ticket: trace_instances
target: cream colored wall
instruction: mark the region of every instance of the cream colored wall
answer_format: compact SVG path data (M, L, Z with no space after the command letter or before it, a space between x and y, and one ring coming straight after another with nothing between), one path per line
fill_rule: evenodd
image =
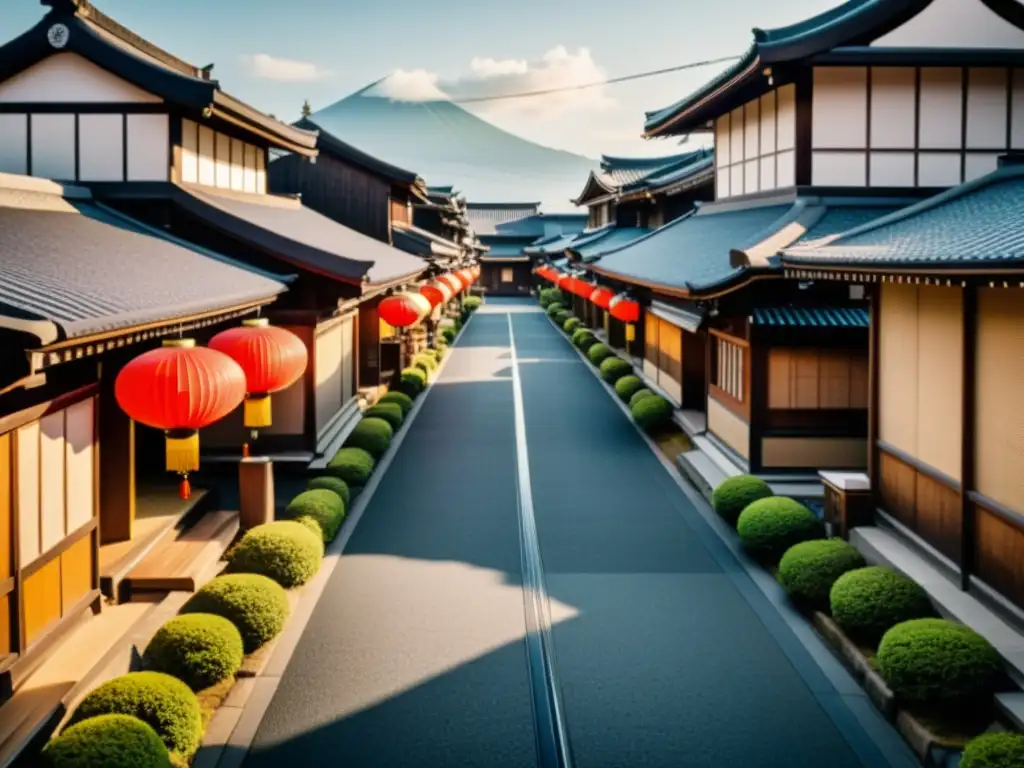
M1024 31L999 16L980 0L934 0L924 10L900 26L873 42L872 46L885 47L997 48L1016 49L1024 47Z
M749 458L749 449L750 433L749 424L734 414L712 397L707 397L707 418L708 430L738 453L745 458Z
M1024 376L1024 290L992 288L979 290L976 380L975 475L977 491L1009 508L1024 512Z
M343 385L342 358L342 329L340 325L335 325L328 330L317 334L315 345L315 376L316 422L318 434L322 432L334 415L342 407Z
M962 295L959 288L892 284L883 284L881 288L879 339L879 439L958 480L961 473L961 429L963 350L963 322Z
M38 102L47 103L107 103L111 102L132 103L162 103L161 99L125 81L75 53L67 52L53 55L0 83L0 103Z
M762 439L762 463L765 468L859 468L867 465L867 441L863 438L789 438L767 437Z
M261 194L266 193L265 151L261 148L230 137L211 128L186 119L182 119L181 172L182 181L218 188Z

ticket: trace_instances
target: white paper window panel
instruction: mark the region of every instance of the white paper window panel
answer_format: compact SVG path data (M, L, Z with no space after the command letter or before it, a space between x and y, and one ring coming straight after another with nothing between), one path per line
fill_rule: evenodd
M919 147L923 149L956 149L962 147L962 103L963 99L961 70L957 68L921 68L921 79L919 126Z
M796 182L795 175L795 151L791 150L789 151L779 152L776 157L776 188L783 189L795 186Z
M44 553L61 541L66 534L65 441L64 435L65 425L65 411L60 411L43 417L40 421L40 531L41 549Z
M920 152L918 158L918 187L943 187L954 186L961 183L961 155L957 153L938 153Z
M812 116L813 148L861 148L866 146L867 106L867 69L862 67L815 67L814 74Z
M1013 74L1013 81L1011 100L1011 148L1016 149L1024 148L1024 69L1014 69Z
M342 404L347 403L354 395L354 367L355 363L354 350L354 321L350 319L342 324L342 335L343 391Z
M28 146L28 114L0 114L0 172L16 174L27 174Z
M776 159L774 155L760 158L760 190L770 190L776 188Z
M32 114L31 119L32 176L68 181L75 180L75 119L73 114Z
M80 114L79 119L79 181L124 181L124 116L120 114Z
M266 158L265 151L261 148L256 148L256 191L262 194L266 192L266 166L265 162Z
M183 181L189 183L198 183L199 178L198 171L198 125L191 120L182 120L182 167L181 172Z
M761 97L760 108L760 151L762 155L774 152L776 148L776 95L774 91Z
M716 195L718 199L729 197L730 195L730 172L729 168L724 168L717 171L716 180Z
M915 87L916 74L914 68L902 67L876 67L871 70L871 132L870 144L872 148L912 149L915 143L915 112L916 108Z
M964 183L997 170L999 153L967 153L965 160L965 172Z
M246 144L244 150L244 191L253 192L257 192L256 169L256 149L253 145Z
M73 533L91 520L94 514L95 505L94 464L94 398L90 398L70 406L66 411L65 457L67 494L66 507L67 533Z
M742 106L733 111L730 115L730 162L734 164L740 162L744 159L744 111Z
M915 156L912 152L871 152L870 157L870 187L915 187L914 176Z
M840 152L816 151L812 154L812 176L814 185L831 186L866 186L866 158L864 152Z
M759 100L755 100L745 105L744 130L744 157L748 159L757 158L760 153L760 117Z
M777 89L777 114L776 118L777 130L777 150L795 149L796 139L796 102L795 85L790 84Z
M231 180L230 185L231 189L239 191L243 190L244 184L244 142L239 139L231 139Z
M170 162L169 157L169 115L153 114L127 115L127 181L168 181Z
M1007 144L1007 90L1008 86L1006 70L994 68L973 68L968 70L966 147L980 149L1004 149Z
M759 178L758 174L759 164L759 160L756 159L744 162L744 187L745 193L753 193L759 191Z
M230 188L230 162L231 140L230 136L217 132L215 138L215 183L218 188Z
M743 194L744 186L744 167L741 162L730 167L730 186L731 196L735 196Z
M719 166L728 165L730 162L730 116L726 115L716 120L715 143L715 154L716 162Z
M215 147L215 131L205 126L199 126L199 184L210 186L215 186L215 163L214 159Z
M23 567L33 561L41 554L40 545L40 509L39 484L40 425L37 420L19 428L16 433L18 543L20 564Z

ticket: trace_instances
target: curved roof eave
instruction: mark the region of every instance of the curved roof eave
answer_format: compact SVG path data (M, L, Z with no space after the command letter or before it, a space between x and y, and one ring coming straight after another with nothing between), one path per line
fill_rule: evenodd
M591 171L586 182L583 190L578 197L570 200L575 205L579 206L585 204L588 199L609 194L613 194L617 191L616 187L607 185L603 183L594 171Z
M351 145L324 128L312 118L304 117L292 124L298 128L317 132L317 145L320 149L337 156L341 159L350 161L370 172L375 173L388 179L406 184L422 186L425 195L443 196L440 192L426 186L422 179L417 173L392 164Z

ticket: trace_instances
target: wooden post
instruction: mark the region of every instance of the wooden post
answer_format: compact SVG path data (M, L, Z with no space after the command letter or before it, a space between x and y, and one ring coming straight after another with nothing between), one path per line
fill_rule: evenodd
M240 526L244 530L273 521L275 508L274 493L273 464L268 457L252 457L242 459L239 463L239 492Z
M972 573L976 570L975 555L975 510L969 495L975 486L976 381L978 307L978 291L976 285L968 285L962 289L963 336L961 444L961 478L960 489L961 511L961 541L960 574L961 588L966 591L969 587Z
M101 451L99 488L100 543L105 544L131 540L136 510L135 467L135 439L134 422L118 406L114 392L114 385L118 368L108 364L102 368L98 422L99 442Z

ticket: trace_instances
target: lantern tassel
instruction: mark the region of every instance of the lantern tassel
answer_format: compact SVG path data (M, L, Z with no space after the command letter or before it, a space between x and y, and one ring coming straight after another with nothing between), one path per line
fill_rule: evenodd
M252 429L271 426L271 397L267 394L248 394L244 402L244 425Z
M179 496L182 500L186 500L190 498L191 490L190 482L186 473L182 478L179 487Z
M166 440L166 471L182 474L198 470L199 466L199 439L198 432L192 431L188 433L183 434L168 433Z
M245 442L242 446L242 454L243 458L250 458L250 450L249 443Z

